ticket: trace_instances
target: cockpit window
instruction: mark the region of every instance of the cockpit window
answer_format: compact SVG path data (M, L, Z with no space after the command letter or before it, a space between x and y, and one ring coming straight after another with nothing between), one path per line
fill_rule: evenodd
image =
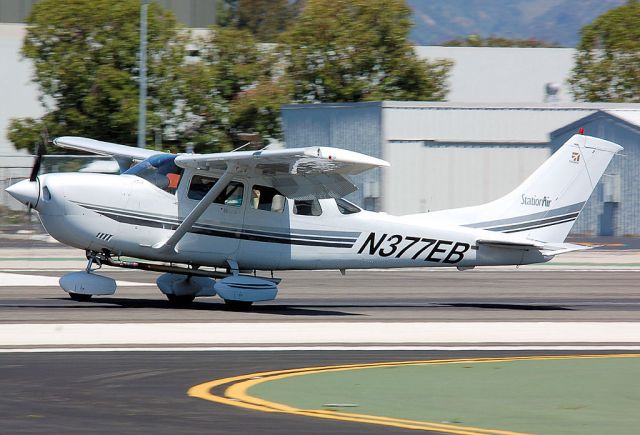
M344 199L340 198L336 198L335 200L339 211L341 214L352 214L360 212L361 210L359 207L352 203Z
M233 206L241 206L243 201L244 184L232 180L222 191L214 201L215 203ZM219 179L216 178L198 175L194 175L191 180L190 186L187 194L188 198L196 200L201 200Z
M297 215L318 216L322 215L322 210L318 199L314 199L312 200L295 200L294 202L293 213Z
M169 193L174 194L177 189L180 179L183 173L183 168L178 167L174 162L176 156L171 154L161 154L150 157L127 170L122 174L134 175L144 179L155 185L157 187Z

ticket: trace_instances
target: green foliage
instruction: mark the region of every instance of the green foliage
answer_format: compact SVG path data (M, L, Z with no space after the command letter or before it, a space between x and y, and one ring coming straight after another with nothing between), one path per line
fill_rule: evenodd
M218 149L228 149L239 144L238 133L261 133L275 136L279 133L278 121L280 105L266 99L263 89L268 88L273 58L268 52L262 51L250 31L231 28L212 28L210 35L196 41L200 57L198 61L184 66L181 70L181 81L186 88L182 93L185 97L185 107L189 112L185 117L189 122L190 126L185 134L185 139L195 143L197 150L211 149L211 145L216 145ZM257 115L266 111L270 114L268 119ZM265 107L254 107L257 103Z
M220 27L232 27L250 32L258 42L276 42L279 36L300 11L303 0L290 1L286 0L218 0L216 21Z
M627 4L604 13L593 22L582 29L581 38L576 57L576 63L569 81L575 98L582 101L599 102L640 102L640 2L630 0Z
M543 41L534 38L526 39L495 37L492 36L484 38L477 35L469 35L468 37L455 39L447 41L442 44L443 46L462 47L509 47L532 48L560 47L557 43Z
M34 62L35 70L34 80L39 86L42 93L41 101L48 113L42 120L31 119L11 120L9 139L19 148L30 148L45 123L51 136L75 134L122 143L136 143L138 108L138 72L139 16L140 4L139 0L43 0L35 4L27 20L28 28L22 51L23 55ZM150 128L162 128L170 123L176 100L172 87L178 67L184 56L184 42L173 14L151 2L148 15L148 107Z
M192 39L177 24L174 16L152 1L149 6L148 37L148 142L155 131L160 130L174 150L182 150L184 145L193 145L198 152L216 152L238 146L246 137L257 134L265 138L281 138L280 105L292 102L366 101L388 99L442 100L446 94L446 79L451 64L446 61L427 62L418 59L406 36L411 26L410 11L403 0L270 1L262 0L222 0L217 4L224 14L218 18L228 27L214 27L204 38ZM33 149L45 128L50 136L77 135L126 144L136 142L138 114L138 86L139 0L42 0L33 7L22 55L34 62L36 82L42 91L41 102L48 113L41 119L15 119L11 121L9 139L19 148ZM291 14L299 14L287 33L281 34ZM258 42L274 39L280 34L279 44L262 44ZM197 58L187 56L187 46L200 54Z
M289 21L290 15L290 8L287 0L238 0L238 27L242 29L247 29L253 34L258 41L265 42L274 42L280 33L284 31Z
M418 59L407 38L411 25L411 11L402 0L337 0L330 2L319 0L307 0L300 16L283 37L285 74L292 82L294 100L303 102L365 101L387 99L410 100L444 100L446 93L446 80L451 64L447 61L428 62Z

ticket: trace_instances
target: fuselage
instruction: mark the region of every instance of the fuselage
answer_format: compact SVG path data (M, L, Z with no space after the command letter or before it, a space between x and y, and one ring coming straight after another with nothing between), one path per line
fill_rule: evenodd
M215 182L216 175L208 171L186 170L177 178L163 184L135 175L117 175L73 173L43 175L39 177L39 197L35 207L46 230L60 242L81 249L151 260L209 266L225 267L231 259L243 269L275 270L292 269L348 269L410 267L454 267L465 268L483 265L506 265L542 262L549 260L538 251L506 250L477 245L477 240L486 236L486 230L442 223L430 223L426 214L424 221L365 211L341 200L331 199L314 200L285 198L273 190L269 178L253 174L237 174L226 190L226 196L210 204L204 213L170 252L156 248L167 240L200 200L207 183Z

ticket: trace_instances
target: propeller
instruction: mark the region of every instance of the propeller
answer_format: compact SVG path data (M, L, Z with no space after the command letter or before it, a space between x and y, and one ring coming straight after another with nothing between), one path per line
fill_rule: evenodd
M36 179L40 170L41 165L43 156L45 155L47 150L46 145L49 141L49 136L48 131L45 124L43 126L43 130L41 134L41 140L38 144L37 148L35 161L30 174L29 181L33 182L37 180Z

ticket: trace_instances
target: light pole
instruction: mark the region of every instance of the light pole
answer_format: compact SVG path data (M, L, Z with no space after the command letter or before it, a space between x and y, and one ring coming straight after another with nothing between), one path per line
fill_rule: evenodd
M145 148L146 116L147 77L147 22L148 0L143 0L140 13L140 45L139 49L140 53L139 60L139 108L138 131L137 143L138 147Z

